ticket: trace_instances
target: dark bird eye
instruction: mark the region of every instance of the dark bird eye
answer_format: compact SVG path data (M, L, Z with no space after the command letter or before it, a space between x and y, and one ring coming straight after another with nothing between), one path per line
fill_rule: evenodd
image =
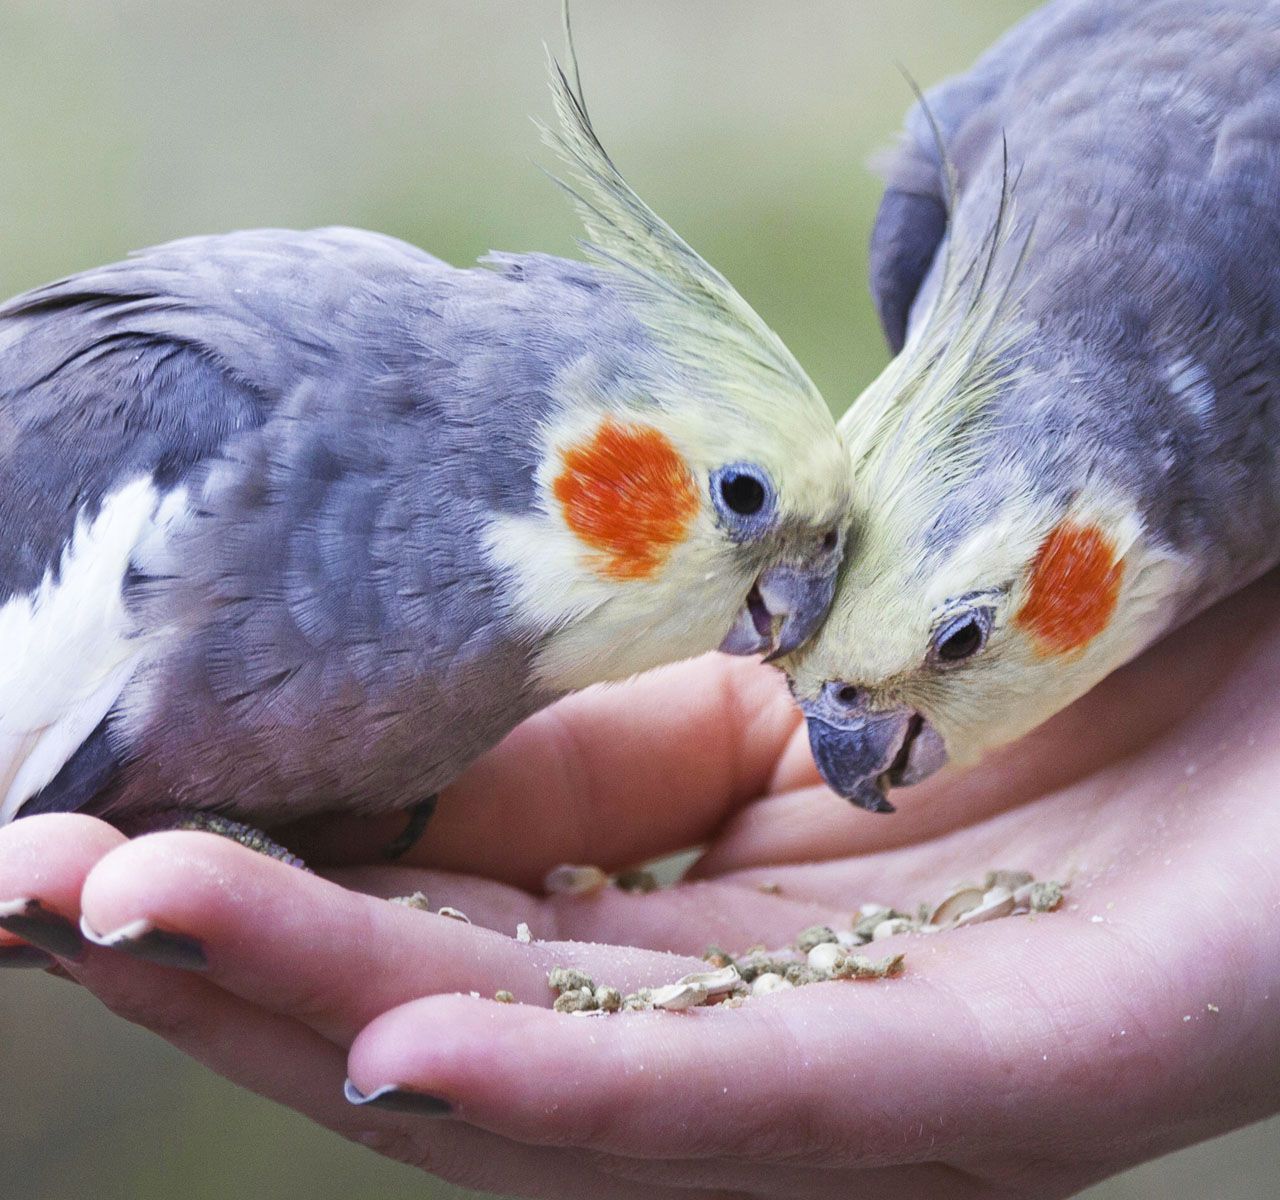
M735 463L718 469L712 473L710 481L711 497L721 525L734 541L747 541L761 536L771 528L777 505L776 493L767 473L753 464Z
M763 507L765 499L765 490L763 485L758 479L746 474L728 474L720 480L720 493L727 508L740 515L753 515Z
M934 658L941 663L955 663L969 658L982 649L986 642L991 626L991 612L984 609L965 614L944 625L935 637L934 646Z
M958 661L969 657L977 651L982 644L983 637L981 628L975 620L970 620L948 636L938 646L938 656L945 661Z

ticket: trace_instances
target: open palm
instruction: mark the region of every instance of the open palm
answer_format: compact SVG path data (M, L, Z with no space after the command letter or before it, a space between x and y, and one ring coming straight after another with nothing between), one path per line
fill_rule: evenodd
M1270 577L1197 619L1026 740L967 772L953 771L898 796L900 813L887 819L849 809L819 785L781 678L766 668L713 658L572 698L527 723L448 792L412 862L370 867L394 826L334 822L307 832L311 859L356 862L316 877L204 834L162 833L127 843L105 824L78 816L37 817L0 830L0 899L38 898L47 909L107 934L140 919L198 941L206 966L183 972L91 945L62 966L124 1016L151 1028L222 1073L358 1141L469 1186L529 1196L1057 1197L1138 1161L1280 1110L1280 802L1280 577ZM705 945L782 944L813 922L841 924L866 900L909 907L991 867L1023 868L1070 883L1062 911L895 940L908 956L905 975L876 983L831 982L751 999L745 1006L581 1019L550 1012L546 970L567 963L627 990L694 970ZM654 893L545 898L536 891L546 869L564 861L620 867L695 844L706 848L685 883ZM473 926L377 900L417 890L469 914ZM366 1096L396 1084L382 1105L352 1105L343 1098L344 1075ZM518 921L532 927L533 943L512 938ZM508 988L522 1005L487 998Z

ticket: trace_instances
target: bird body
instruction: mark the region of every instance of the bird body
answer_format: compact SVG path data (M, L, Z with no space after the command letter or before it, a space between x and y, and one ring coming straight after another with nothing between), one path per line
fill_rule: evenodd
M910 114L907 137L893 155L872 245L872 279L882 320L897 357L846 415L857 516L844 578L822 635L787 662L820 768L837 791L872 809L888 809L887 788L917 781L949 759L967 761L1044 721L1152 641L1280 561L1280 5L1264 0L1056 0L1011 31L967 75L939 86Z
M745 653L790 648L817 626L833 591L848 489L842 444L814 386L744 301L629 190L597 141L579 94L557 70L552 80L561 127L551 135L574 169L596 262L504 254L464 271L390 237L349 229L255 231L184 240L33 290L0 307L0 732L0 819L71 808L143 824L162 811L213 811L265 825L321 811L405 809L431 795L527 715L569 691L716 648Z

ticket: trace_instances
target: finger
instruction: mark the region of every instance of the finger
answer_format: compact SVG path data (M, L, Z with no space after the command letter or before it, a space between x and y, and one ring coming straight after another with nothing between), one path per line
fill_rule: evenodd
M446 1099L464 1119L523 1142L577 1146L608 1154L657 1159L732 1156L759 1162L785 1158L798 1164L876 1165L886 1146L907 1155L917 1154L918 1111L908 1111L895 1059L877 1051L893 1022L871 998L881 985L815 985L731 1011L718 1007L681 1014L639 1013L594 1020L455 997L432 997L386 1013L361 1032L350 1050L350 1078L366 1094L389 1086ZM841 989L840 1004L851 1008L848 1021L832 1015L832 989ZM945 1042L934 1062L944 1075L950 1063ZM903 1004L901 980L893 982L896 1006Z
M588 689L534 715L446 790L422 842L409 856L412 861L538 887L549 868L564 862L585 862L615 869L698 843L731 811L766 789L778 755L800 719L779 672L758 663L714 655L650 673L626 683ZM373 829L353 822L327 823L309 835L308 852L321 860L370 858L404 823L396 817Z
M88 872L107 853L124 842L124 836L98 819L74 814L53 814L23 819L0 828L0 946L32 945L58 958L81 958L85 947L78 927L81 889Z
M647 1194L668 1196L666 1189L646 1193L638 1183L614 1179L584 1163L573 1161L569 1153L510 1144L498 1136L457 1122L428 1122L374 1108L353 1106L344 1096L345 1054L303 1024L259 1009L197 977L179 974L98 950L74 968L78 978L116 1014L155 1033L239 1086L292 1108L334 1132L383 1155L439 1175L459 1185L498 1193L556 1197L571 1194L639 1200Z
M1050 922L1000 922L912 943L907 975L878 983L823 983L750 1000L739 1009L707 1008L681 1014L641 1013L593 1020L451 996L420 999L383 1015L361 1032L350 1049L349 1076L365 1093L389 1086L444 1098L465 1119L522 1142L576 1146L608 1154L655 1159L727 1156L755 1161L862 1168L942 1160L977 1169L989 1160L1013 1161L1028 1138L1071 1161L1107 1130L1150 1115L1161 1097L1189 1094L1203 1083L1194 1062L1168 1052L1165 1038L1195 1033L1177 1015L1158 962L1138 940L1079 918L1059 917ZM1173 1126L1179 1115L1162 1111L1152 1120ZM1134 1011L1134 996L1148 997L1141 1013Z
M547 984L547 971L560 964L609 975L609 982L626 990L671 980L699 966L698 961L627 948L542 942L526 944L486 929L357 893L209 834L176 832L146 836L123 845L101 860L85 880L81 901L85 922L98 938L151 961L192 967L224 989L267 1010L301 1020L344 1046L359 1028L381 1012L416 996L439 991L492 993L503 988L531 1004L549 1004L554 997Z
M888 818L854 809L819 785L804 730L796 730L782 755L771 795L735 813L693 873L708 877L763 864L800 863L852 854L873 854L926 842L1039 798L1066 790L1180 734L1181 726L1194 715L1212 709L1213 697L1238 683L1240 664L1255 660L1276 638L1274 616L1280 596L1280 572L1275 572L1196 618L1174 637L1165 639L1020 741L990 754L973 768L947 770L920 784L893 792L898 811ZM1151 704L1152 692L1158 692L1162 702Z

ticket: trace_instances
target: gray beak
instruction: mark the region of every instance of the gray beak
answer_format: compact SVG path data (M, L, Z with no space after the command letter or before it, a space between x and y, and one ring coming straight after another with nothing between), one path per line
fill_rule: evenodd
M864 705L859 690L846 684L828 683L817 700L800 702L808 722L809 739L815 762L825 782L838 794L870 812L892 813L895 809L886 796L890 786L904 786L921 780L944 764L948 755L940 737L918 713L904 706L875 712Z
M814 566L785 561L766 569L758 578L719 649L723 652L736 655L764 654L767 661L786 655L803 645L816 631L826 615L833 598L840 561L839 554L827 554Z

